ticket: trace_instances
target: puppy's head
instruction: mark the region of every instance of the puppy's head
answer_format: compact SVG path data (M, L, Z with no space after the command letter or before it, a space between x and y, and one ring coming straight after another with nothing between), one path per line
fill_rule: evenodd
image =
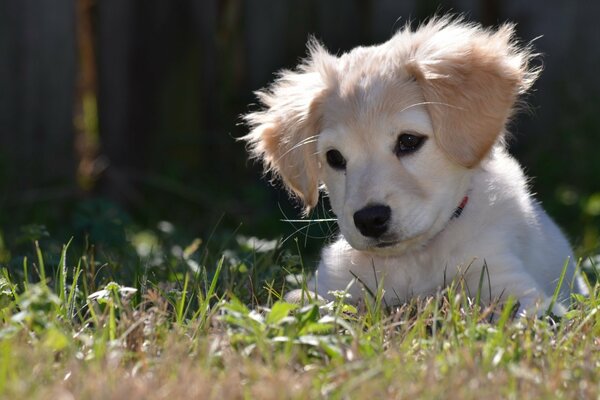
M244 139L249 143L251 153L264 162L266 169L281 177L285 185L310 208L317 203L319 183L324 183L343 235L355 249L382 252L401 252L426 241L442 230L468 189L471 172L501 139L517 98L529 88L539 72L529 67L531 51L515 44L512 25L505 25L494 32L462 21L444 18L432 20L415 31L405 28L387 42L377 46L357 48L339 57L331 55L318 44L312 42L308 59L295 71L284 71L270 88L258 94L265 109L245 116L252 130Z

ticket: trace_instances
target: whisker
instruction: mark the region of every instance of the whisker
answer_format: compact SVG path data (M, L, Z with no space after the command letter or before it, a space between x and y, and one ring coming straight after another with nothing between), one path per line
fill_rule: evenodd
M300 141L293 146L282 154L277 160L278 161L282 160L281 159L292 151L296 150L302 146L312 143L319 141L318 140L318 135L314 135Z
M298 144L302 144L307 143L313 140L318 138L318 134L316 134L308 137L298 142Z
M312 225L313 224L309 224L309 225L302 226L296 229L281 241L282 245L286 243L296 235L301 232L304 231L306 232L305 239L305 243L304 243L306 246L306 240L309 239L326 239L330 237L330 234L331 230L328 232L323 232L323 235L317 235L313 234L309 235L309 230Z
M295 235L304 230L308 233L308 231L311 225L310 222L312 221L308 220L309 224L298 228L293 224L291 225L293 226L295 230L286 237L282 239L281 243L282 245L286 243L289 239L293 238ZM279 207L280 211L284 216L287 220L287 217L285 213L281 207Z
M304 243L305 247L308 239L317 239L319 240L331 238L335 231L337 218L313 218L301 220L288 218L284 211L279 207L280 211L284 217L281 221L290 223L294 227L294 231L281 240L282 245L299 233L305 232L304 236L305 238ZM310 228L316 225L320 228L322 235L310 234ZM327 213L324 209L324 204L321 203L321 209L318 208L314 210L317 215L322 213L327 215ZM305 224L299 227L294 224Z
M300 223L310 223L333 222L337 222L337 218L322 218L324 219L319 219L301 220L303 219L298 220L282 219L281 222Z
M444 106L455 109L461 110L465 111L465 108L442 102L433 102L424 101L426 102L422 102L416 103L406 107L399 112L401 112L405 111L417 106L426 105L439 105Z

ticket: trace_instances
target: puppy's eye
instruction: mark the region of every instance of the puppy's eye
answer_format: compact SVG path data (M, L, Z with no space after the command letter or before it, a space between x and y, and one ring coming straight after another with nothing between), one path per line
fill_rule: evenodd
M408 154L412 153L419 149L423 144L426 138L426 136L419 135L414 133L401 133L398 138L394 149L394 153L399 157Z
M338 150L329 150L326 154L327 163L334 169L339 170L344 170L346 167L346 160Z

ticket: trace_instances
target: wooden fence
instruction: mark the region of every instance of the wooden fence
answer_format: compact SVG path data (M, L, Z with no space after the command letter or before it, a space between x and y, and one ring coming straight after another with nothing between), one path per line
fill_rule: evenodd
M520 36L527 41L544 34L535 44L545 55L546 70L533 98L539 109L533 122L518 122L516 131L529 130L525 143L545 137L550 131L566 125L584 124L583 116L595 115L600 83L596 70L599 63L600 24L596 23L600 2L567 2L559 0L461 0L440 2L421 0L67 0L0 0L0 183L2 200L33 192L34 199L44 187L50 195L82 189L102 192L117 198L133 193L137 181L163 177L200 186L203 171L219 171L219 179L232 180L249 178L242 147L232 139L242 133L238 117L253 99L251 93L268 82L278 68L291 67L305 54L304 45L309 34L316 34L332 52L342 52L356 45L382 41L411 18L419 20L438 11L466 12L469 18L492 25L508 19L517 22ZM562 149L559 141L543 141L523 156L534 164L544 153ZM580 139L577 146L589 146L585 139Z

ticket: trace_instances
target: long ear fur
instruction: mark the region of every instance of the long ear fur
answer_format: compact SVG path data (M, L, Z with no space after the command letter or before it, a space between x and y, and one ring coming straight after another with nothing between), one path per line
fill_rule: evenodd
M254 158L262 160L266 171L280 177L286 186L293 194L297 195L308 209L314 207L318 200L318 179L319 170L316 143L321 121L320 106L326 94L327 80L323 73L323 66L332 56L314 40L309 43L310 57L295 71L282 71L279 77L270 88L256 93L264 107L262 111L251 113L243 117L251 129L249 134L241 138L248 143L250 153Z
M414 32L400 32L394 40L405 40L408 35L412 36L412 46L407 68L420 84L433 121L436 139L441 147L453 160L466 167L476 166L503 133L518 96L526 91L533 83L540 72L539 68L531 68L529 64L533 55L528 47L519 46L514 40L514 26L506 24L495 31L482 29L479 25L469 24L450 18L436 18Z

